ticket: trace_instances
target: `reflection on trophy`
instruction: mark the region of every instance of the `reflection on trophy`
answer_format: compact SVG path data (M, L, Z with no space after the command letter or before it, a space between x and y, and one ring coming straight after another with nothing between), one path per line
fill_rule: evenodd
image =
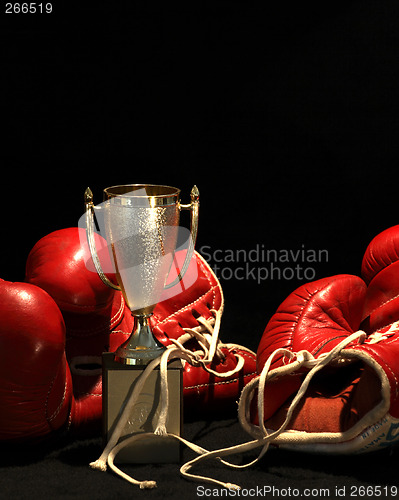
M191 192L191 203L184 205L180 203L180 190L174 187L153 185L136 185L115 186L104 189L104 202L100 208L94 206L92 192L88 187L85 194L87 237L92 258L97 272L105 284L121 291L135 319L133 332L127 341L119 347L115 354L115 360L127 365L144 365L163 353L164 347L157 341L152 332L149 319L164 289L172 287L181 280L190 262L193 253L197 233L199 202L199 192L195 185ZM165 285L174 256L177 240L180 212L183 208L191 211L190 239L184 263L177 277L172 283ZM104 273L94 244L94 217L96 209L103 210L106 243L110 246L118 285L111 282Z

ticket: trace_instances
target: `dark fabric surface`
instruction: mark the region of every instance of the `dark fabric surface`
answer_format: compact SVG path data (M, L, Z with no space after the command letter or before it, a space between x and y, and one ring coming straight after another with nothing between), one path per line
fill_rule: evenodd
M146 465L121 465L122 470L139 480L149 479L157 481L158 487L152 490L142 490L109 472L93 471L88 464L99 457L102 450L101 438L84 440L64 441L44 449L14 451L10 454L2 453L0 475L1 486L0 497L6 499L51 498L64 499L71 498L94 499L139 498L216 498L223 495L233 498L238 497L237 493L229 492L220 487L202 482L196 483L180 477L178 464ZM280 497L316 497L339 498L339 493L346 492L347 496L377 498L379 488L372 490L375 486L381 487L381 498L394 498L398 480L399 453L397 449L385 450L370 455L333 457L299 454L271 448L260 462L248 469L229 469L215 461L205 462L193 469L193 473L215 478L225 482L232 482L241 486L241 497L275 498ZM234 418L186 423L183 436L206 449L215 449L244 442L248 438ZM254 452L241 456L232 456L231 461L237 464L247 463L258 455ZM196 457L190 450L182 449L182 461Z

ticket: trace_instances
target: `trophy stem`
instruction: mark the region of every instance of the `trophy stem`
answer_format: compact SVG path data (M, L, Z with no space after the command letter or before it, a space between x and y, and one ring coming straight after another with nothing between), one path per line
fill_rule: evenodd
M151 329L149 319L152 314L141 315L132 313L134 320L134 326L133 331L128 340L121 345L115 352L115 361L129 365L145 365L154 359L162 355L165 349L163 345L157 341Z

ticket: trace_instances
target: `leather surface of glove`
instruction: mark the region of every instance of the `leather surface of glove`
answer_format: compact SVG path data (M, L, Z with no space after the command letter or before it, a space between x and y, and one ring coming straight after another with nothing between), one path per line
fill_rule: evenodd
M94 269L88 247L81 245L79 233L83 229L69 228L53 232L40 239L29 253L26 265L26 281L43 289L52 297L61 310L66 329L66 342L65 351L73 382L73 391L79 412L79 416L74 429L81 427L83 431L101 432L102 401L102 352L111 350L125 340L127 332L133 329L133 321L130 311L126 305L121 292L112 289L104 285ZM100 237L96 235L97 243L101 243ZM103 251L102 258L106 258L107 254Z
M0 441L20 441L40 439L66 427L71 414L73 403L72 384L68 365L65 356L65 327L61 313L54 301L45 291L31 284L23 283L16 283L0 280Z

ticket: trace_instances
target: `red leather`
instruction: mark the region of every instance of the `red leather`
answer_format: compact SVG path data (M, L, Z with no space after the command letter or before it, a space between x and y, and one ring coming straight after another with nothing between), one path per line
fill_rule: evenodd
M382 232L373 239L367 248L362 261L361 273L368 286L368 291L363 315L366 327L370 332L378 330L390 324L398 319L397 312L399 308L399 226L394 226Z
M324 278L314 282L304 284L289 296L280 306L267 325L259 345L257 353L257 369L260 373L269 356L278 348L285 348L293 352L307 350L315 357L329 351L346 337L357 330L361 322L366 291L366 285L359 277L348 275L338 275L331 278ZM265 395L265 419L270 418L285 401L300 388L302 380L302 374L297 374L275 383L271 383ZM281 355L275 358L271 366L271 370L281 366L288 360Z
M362 261L361 273L368 286L363 315L363 326L368 333L379 332L386 332L394 322L399 321L399 225L387 229L379 234L372 240L367 248ZM385 371L390 383L391 391L391 398L390 413L394 418L399 418L399 402L398 398L399 388L399 331L389 334L385 341L374 344L366 344L357 348L371 356Z
M378 235L367 248L362 263L362 278L349 275L338 275L301 286L284 301L270 320L259 345L257 369L259 374L268 358L276 349L283 347L294 353L304 349L316 357L329 352L349 335L361 329L368 335L365 339L355 340L341 351L341 359L346 359L347 363L341 363L340 368L324 368L325 379L321 373L310 386L305 397L294 413L289 428L310 432L344 432L378 406L383 407L385 380L389 383L390 398L387 425L394 429L399 426L394 419L399 418L399 325L395 325L399 318L399 226L395 226ZM266 384L264 408L266 426L275 430L283 422L288 408L310 368L303 368L286 376L277 376ZM271 370L291 362L287 357L279 356L272 362ZM257 409L252 405L252 422L257 423ZM381 445L388 445L382 440Z
M154 333L164 345L169 345L171 337L177 340L184 332L183 328L197 328L199 324L196 318L200 316L208 320L214 317L212 310L219 310L222 306L222 290L219 282L207 263L199 254L195 254L186 273L190 282L194 284L183 292L157 304L152 320ZM229 348L221 347L224 358L215 361L211 368L220 373L227 372L233 369L237 364L237 354L245 358L244 368L238 373L227 378L220 378L207 372L201 367L196 367L186 364L183 373L183 391L185 407L193 411L214 411L223 409L227 410L227 404L235 404L244 385L256 375L256 363L255 356L239 347ZM192 340L190 346L192 350L197 350L201 347ZM195 281L190 279L191 272L196 277ZM184 259L184 253L181 254L180 261ZM170 275L170 280L174 279L174 275Z
M367 284L382 270L399 260L399 226L393 226L383 231L373 238L366 250L362 260L361 270L361 274L364 280Z
M258 372L262 369L266 360L273 351L281 346L291 349L294 353L304 348L314 355L318 355L331 349L344 338L358 329L362 319L364 303L366 292L366 286L360 278L350 275L338 275L330 278L324 278L314 282L304 284L289 296L280 306L267 325L257 351L257 360ZM275 360L272 366L274 368L281 365L283 361L281 357Z
M50 233L37 242L29 254L26 265L26 281L40 287L48 292L60 308L65 322L66 330L66 354L72 375L73 391L76 403L73 422L74 428L99 432L101 428L102 402L102 373L101 364L103 351L115 350L124 340L133 327L133 322L131 314L125 303L121 293L105 286L94 269L88 247L80 244L86 238L78 233L85 230L78 228L67 228ZM100 236L96 236L96 243L100 248L102 243ZM103 251L101 259L107 258L107 254ZM105 263L108 269L110 264Z
M183 328L193 328L199 325L196 319L199 316L209 319L213 317L212 309L219 310L222 305L222 293L220 285L212 271L202 257L195 253L186 272L187 282L192 284L187 288L181 291L181 285L177 284L170 292L166 291L155 308L151 321L154 333L158 339L165 345L170 344L170 338L176 339L184 333ZM170 282L176 277L176 272L173 268L167 281ZM180 252L177 258L179 264L183 262L184 252ZM165 299L164 295L172 295Z
M196 367L186 364L183 374L183 385L184 403L191 413L198 412L212 414L222 411L226 411L236 406L236 403L243 388L256 374L256 362L252 354L239 348L235 348L232 350L221 348L225 358L211 367L220 373L229 371L236 367L237 363L236 353L243 356L245 360L245 365L243 369L235 375L228 378L220 378L210 374L200 367Z
M79 234L85 230L78 228L66 228L51 233L40 239L34 246L29 254L26 265L26 281L39 286L48 292L54 299L63 312L71 312L77 314L102 311L111 305L114 295L114 290L104 285L94 269L90 253L87 245L81 245L81 240L85 242L85 237ZM105 266L108 270L111 266L108 253L102 251L101 258L106 259ZM102 247L102 238L96 234L95 239L97 247ZM93 272L88 272L89 268Z
M59 309L52 298L43 290L33 285L25 283L13 283L1 280L0 285L0 437L2 441L24 441L42 438L67 426L70 414L73 409L73 401L71 377L65 355L65 329L63 319Z
M126 340L133 328L133 319L120 292L105 286L95 272L87 246L81 246L80 228L69 228L56 231L42 238L34 247L28 257L26 269L26 281L40 286L50 294L61 309L66 324L66 355L71 369L76 407L74 414L76 427L99 429L101 424L102 401L101 356L104 351L114 352L118 346ZM198 315L210 320L214 315L211 309L218 310L222 307L222 291L219 283L205 260L195 253L186 274L185 281L166 291L154 311L151 321L155 336L165 345L170 344L170 339L178 339L184 332L183 328L199 327ZM241 354L246 361L244 368L237 374L226 380L210 374L200 367L193 368L186 363L183 375L183 380L185 407L195 411L206 408L212 411L212 406L219 402L221 406L237 400L241 389L256 373L255 357L244 350L221 348L225 358L215 361L215 371L226 372L237 364L236 354ZM177 256L178 264L182 264L186 252L180 252ZM193 341L189 343L192 349L198 349L198 344ZM177 274L172 272L167 281L172 281ZM98 236L97 245L103 244ZM107 256L103 252L101 260Z

